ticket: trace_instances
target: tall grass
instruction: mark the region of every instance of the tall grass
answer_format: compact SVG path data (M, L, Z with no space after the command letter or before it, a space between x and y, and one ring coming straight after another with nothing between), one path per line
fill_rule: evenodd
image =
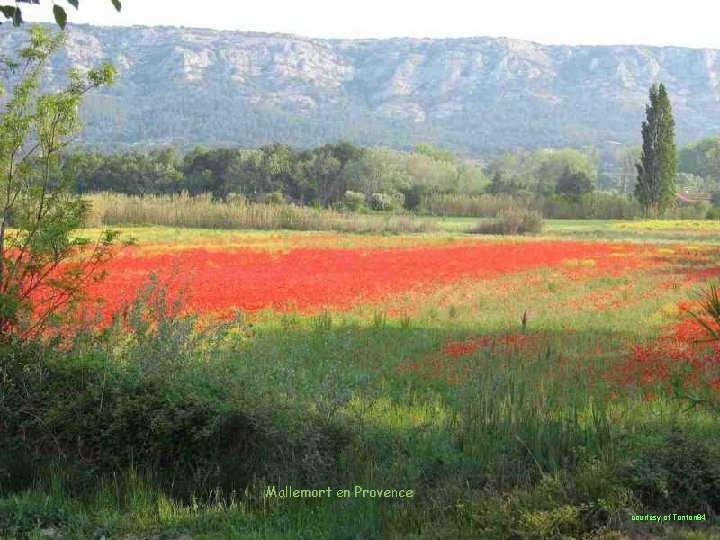
M621 194L597 192L583 196L576 200L556 195L544 196L527 193L513 194L485 194L473 195L451 194L439 194L426 197L421 204L421 211L434 215L446 215L464 217L494 218L505 212L520 208L541 213L545 219L603 219L624 220L642 217L642 209L637 201ZM710 207L706 202L701 201L691 204L679 204L669 209L664 217L670 219L706 219Z
M414 233L434 230L434 225L429 221L394 215L365 215L281 204L259 204L249 202L242 198L232 199L226 202L213 200L210 194L194 196L186 194L170 196L147 195L139 197L120 194L101 193L87 196L93 206L88 226L156 225L178 227L217 229L306 230L326 230L362 233Z
M531 197L523 198L506 194L478 194L474 195L460 194L438 194L425 197L421 204L420 210L433 215L447 215L463 217L495 217L503 211L515 208L520 205L527 206L531 203Z

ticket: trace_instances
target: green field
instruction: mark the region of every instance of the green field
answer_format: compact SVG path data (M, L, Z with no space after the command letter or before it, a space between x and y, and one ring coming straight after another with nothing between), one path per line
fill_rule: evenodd
M686 242L714 244L720 241L720 222L701 220L664 221L640 220L629 221L617 220L545 220L544 235L550 237L566 237L584 239L616 240L636 242L665 242L672 243ZM431 218L441 231L456 233L464 233L476 225L480 220L473 218Z
M720 418L718 414L720 365L711 359L697 367L687 358L707 357L691 338L682 343L662 337L688 320L679 305L696 297L720 262L716 223L688 223L551 221L541 239L513 239L532 252L541 240L589 239L586 255L506 273L438 282L397 292L346 309L253 311L225 321L168 313L148 294L126 327L78 338L73 344L49 350L20 348L3 351L0 375L10 382L0 395L1 428L16 435L0 455L0 538L613 538L711 538L720 536ZM429 258L435 248L504 242L461 233L477 220L443 219L435 234L370 236L333 233L142 228L122 228L124 238L132 237L137 258L176 252L180 260L194 248L228 252L267 251L287 256L297 249L379 251L423 246ZM636 521L632 516L704 514L708 521ZM595 252L599 240L611 240L612 265ZM271 496L286 487L307 491L292 497Z

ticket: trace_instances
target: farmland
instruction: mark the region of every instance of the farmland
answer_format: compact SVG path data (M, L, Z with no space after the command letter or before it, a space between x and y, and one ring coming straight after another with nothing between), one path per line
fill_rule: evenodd
M550 223L547 236L537 238L477 237L459 233L458 222L440 222L435 234L382 236L302 232L253 232L152 228L123 229L123 236L134 240L108 261L106 280L91 284L79 324L86 327L61 361L22 379L34 396L23 408L45 421L16 420L64 459L36 462L29 457L0 460L4 484L13 494L0 499L0 531L11 537L45 530L80 539L101 531L109 537L409 537L557 537L562 535L618 538L665 534L686 538L712 534L707 523L635 522L632 515L703 514L712 522L720 491L719 449L720 354L688 313L704 284L720 273L720 247L714 245L714 228L636 222ZM60 388L73 399L55 399ZM353 496L337 498L343 488Z
M151 134L152 115L128 116L147 145L136 146L129 131L106 154L96 132L82 138L82 115L100 110L107 125L118 122L107 88L131 73L127 57L99 55L101 40L79 40L64 8L53 1L52 14L62 33L33 24L27 46L0 58L0 470L0 539L144 539L257 538L364 539L407 538L573 539L720 538L720 138L715 135L678 149L670 94L681 93L678 133L687 132L688 93L651 80L639 146L623 147L617 127L631 119L624 108L601 112L620 114L596 148L575 133L571 148L545 147L528 104L538 98L557 129L567 129L563 100L522 90L525 79L537 79L538 49L509 38L499 45L511 54L457 58L423 83L419 108L408 85L438 59L413 53L410 70L339 69L349 86L335 85L324 69L335 62L303 45L299 61L258 64L259 56L231 49L179 47L184 76L159 68L156 80L181 84L190 75L198 99L179 104L153 92L148 98L194 132L211 121L194 103L214 99L202 91L203 72L232 92L256 86L258 69L292 74L294 90L310 83L312 96L297 95L283 81L269 92L285 113L300 105L308 119L280 132L267 131L256 149L236 137L197 146L180 132ZM461 129L462 147L444 146L437 120L456 113L471 121L456 99L436 101L444 80L461 80L481 107L484 93L472 90L472 69L500 61L492 76L511 72L513 83L486 104L511 103L534 142L528 149L499 143L498 152L471 153ZM384 113L416 116L413 145L377 139L371 121L356 131L313 134L311 127L334 103L352 113L345 90L362 90L376 78L392 80L393 103ZM641 98L626 82L627 69L600 63L604 87L628 102ZM24 21L18 2L0 10L16 27ZM576 80L583 103L598 109L586 81ZM231 70L211 68L215 57L233 58ZM328 85L341 93L327 100L315 91ZM383 100L368 99L368 111L386 109ZM247 131L257 123L251 113L238 125ZM329 135L348 138L311 147ZM176 65L173 55L163 55L163 66ZM573 106L572 117L588 113Z

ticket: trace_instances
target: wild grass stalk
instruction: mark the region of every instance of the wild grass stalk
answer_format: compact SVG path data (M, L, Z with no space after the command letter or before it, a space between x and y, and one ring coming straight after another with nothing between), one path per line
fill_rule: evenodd
M435 227L432 222L406 216L362 214L282 204L264 204L252 203L240 198L232 199L226 202L213 200L210 195L191 196L187 194L169 196L147 195L142 197L119 194L102 193L87 196L93 206L88 226L154 225L178 227L215 229L306 230L328 230L361 233L413 233L433 231Z

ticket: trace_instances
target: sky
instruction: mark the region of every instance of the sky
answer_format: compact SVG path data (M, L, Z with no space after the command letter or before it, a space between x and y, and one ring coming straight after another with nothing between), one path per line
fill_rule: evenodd
M280 32L318 38L463 37L480 36L503 37L535 41L547 44L593 45L626 44L720 48L720 3L714 0L522 0L343 0L124 0L122 13L116 13L109 0L80 0L79 12L67 5L69 21L102 25L165 25L263 32ZM24 18L29 21L51 20L51 2L42 0L42 6L23 6Z

